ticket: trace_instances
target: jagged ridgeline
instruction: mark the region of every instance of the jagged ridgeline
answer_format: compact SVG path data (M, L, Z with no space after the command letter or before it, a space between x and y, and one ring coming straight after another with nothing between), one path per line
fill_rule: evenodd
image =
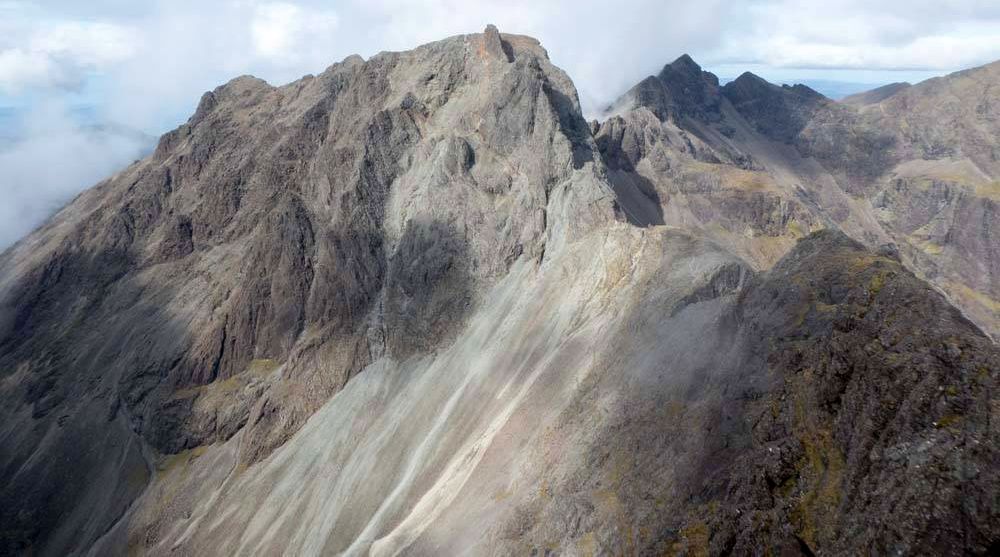
M0 554L299 555L989 554L1000 548L1000 424L997 385L1000 351L988 335L1000 332L997 229L1000 65L995 64L912 86L895 86L836 103L803 86L775 86L749 73L724 86L686 55L626 93L602 122L585 122L573 84L533 38L499 33L492 25L483 33L454 37L406 52L351 58L281 88L244 76L205 94L189 122L162 137L155 153L86 191L0 259Z

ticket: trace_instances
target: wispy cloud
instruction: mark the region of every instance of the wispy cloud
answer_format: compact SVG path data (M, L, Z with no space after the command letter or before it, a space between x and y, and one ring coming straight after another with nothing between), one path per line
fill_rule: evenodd
M333 10L308 10L295 4L284 2L273 2L255 6L250 28L255 50L259 56L286 65L297 65L304 61L303 53L307 53L312 49L324 44L328 45L335 39L339 18Z
M173 117L190 109L201 92L237 74L252 73L278 84L320 70L354 52L367 57L383 49L403 49L450 35L478 30L491 21L504 31L531 34L541 39L555 61L573 76L586 106L599 105L684 51L709 66L742 63L775 68L844 68L874 70L955 70L1000 58L1000 3L973 0L863 2L859 0L750 0L745 2L625 0L614 5L590 0L347 0L334 3L317 0L225 0L209 3L191 0L155 0L145 3L99 0L82 5L74 0L50 0L42 9L34 2L0 1L0 91L12 92L41 87L76 88L96 73L111 83L103 100L115 116L139 127L161 128L164 113Z
M0 49L0 91L10 95L33 89L80 89L88 73L106 71L133 56L138 39L136 31L126 26L105 22L53 21L43 20L26 20L22 27L14 31L15 39L12 43Z
M150 139L138 133L125 133L121 131L87 124L70 107L57 98L49 98L32 106L27 113L18 115L24 127L19 138L10 144L0 145L0 250L29 232L84 188L97 182L111 174L123 165L141 156L150 145Z
M719 47L708 53L707 60L724 64L738 62L781 68L846 68L862 70L931 70L948 71L982 64L1000 58L1000 3L977 0L888 0L877 2L850 0L804 1L798 0L762 0L743 3L734 9L734 23L723 37Z

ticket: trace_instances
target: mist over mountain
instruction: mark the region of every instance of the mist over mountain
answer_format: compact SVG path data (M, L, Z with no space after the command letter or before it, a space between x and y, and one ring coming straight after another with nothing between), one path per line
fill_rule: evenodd
M130 163L151 153L156 141L154 137L126 126L105 122L89 107L65 107L60 102L38 106L0 109L0 185L0 251L24 236L66 204L81 191Z
M665 555L988 555L1000 548L1000 431L998 417L1000 246L1000 61L917 84L862 93L839 103L806 84L773 84L748 71L726 83L684 54L624 91L602 119L587 121L572 76L555 65L539 40L489 27L481 33L453 36L405 51L347 58L283 86L242 75L202 95L188 121L160 137L151 153L99 180L0 256L0 555L184 555ZM62 150L70 162L108 145L90 139ZM101 128L102 137L130 136L127 131Z

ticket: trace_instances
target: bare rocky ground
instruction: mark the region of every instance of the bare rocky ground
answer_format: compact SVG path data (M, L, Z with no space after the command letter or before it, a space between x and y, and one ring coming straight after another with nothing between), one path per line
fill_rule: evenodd
M768 269L799 239L820 228L838 228L875 250L890 243L908 268L933 284L995 340L1000 331L1000 248L993 234L1000 224L1000 94L1000 62L938 78L910 87L897 83L835 103L803 85L777 86L749 73L720 88L717 77L704 71L685 55L630 90L611 109L612 117L594 126L595 136L610 169L610 177L634 223L663 224L699 229L759 269Z
M628 92L604 123L585 123L572 83L535 40L489 29L399 53L349 59L281 88L244 76L206 94L189 122L162 138L154 154L90 189L0 259L0 554L66 555L365 554L990 554L1000 539L997 377L1000 351L986 334L998 331L996 214L996 65L838 105L801 86L781 89L749 74L724 87L685 56Z

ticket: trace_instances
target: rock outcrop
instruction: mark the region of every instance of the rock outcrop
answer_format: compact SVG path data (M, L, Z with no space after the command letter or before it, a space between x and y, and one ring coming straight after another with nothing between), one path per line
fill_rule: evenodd
M987 239L997 226L998 142L997 88L999 62L908 87L894 85L849 102L837 103L802 85L777 86L747 72L714 93L717 80L682 57L657 77L649 77L615 104L613 115L595 131L596 140L612 170L612 180L627 212L646 217L632 220L698 228L762 270L770 267L801 237L818 228L839 228L873 249L893 243L910 269L937 286L988 334L1000 335L1000 276L998 243ZM662 80L664 73L675 73L689 67L689 78L701 73L702 90L691 95L693 81ZM699 110L671 110L668 99L683 96L698 100Z
M520 259L540 261L546 253L615 218L614 199L602 178L603 167L570 82L532 38L499 35L494 27L485 34L457 37L404 53L385 53L366 62L355 56L282 88L245 76L205 94L191 120L162 138L154 154L81 195L44 227L3 255L0 367L5 370L2 455L5 547L20 548L45 539L42 549L57 554L93 542L110 528L151 475L140 448L169 455L225 441L242 430L241 465L257 463L290 438L312 413L366 366L386 356L398 360L433 351L456 337L484 291Z
M876 111L839 105L801 87L778 87L748 75L724 87L685 55L628 93L605 123L586 124L572 83L535 40L489 28L481 34L454 37L405 52L350 58L281 88L244 76L205 94L190 121L162 137L155 152L81 195L0 259L0 554L541 554L916 553L989 554L1000 538L996 381L1000 348L912 270L932 279L987 332L996 323L981 311L996 285L989 184L921 180L945 167L989 178L989 99L967 110L975 85L935 121L907 110L941 85L917 85L883 99L879 113L910 119L906 127L874 126ZM916 238L946 236L948 251L925 250ZM981 256L986 266L951 270L948 263ZM931 138L956 141L936 160ZM972 126L967 143L954 138L962 126Z

